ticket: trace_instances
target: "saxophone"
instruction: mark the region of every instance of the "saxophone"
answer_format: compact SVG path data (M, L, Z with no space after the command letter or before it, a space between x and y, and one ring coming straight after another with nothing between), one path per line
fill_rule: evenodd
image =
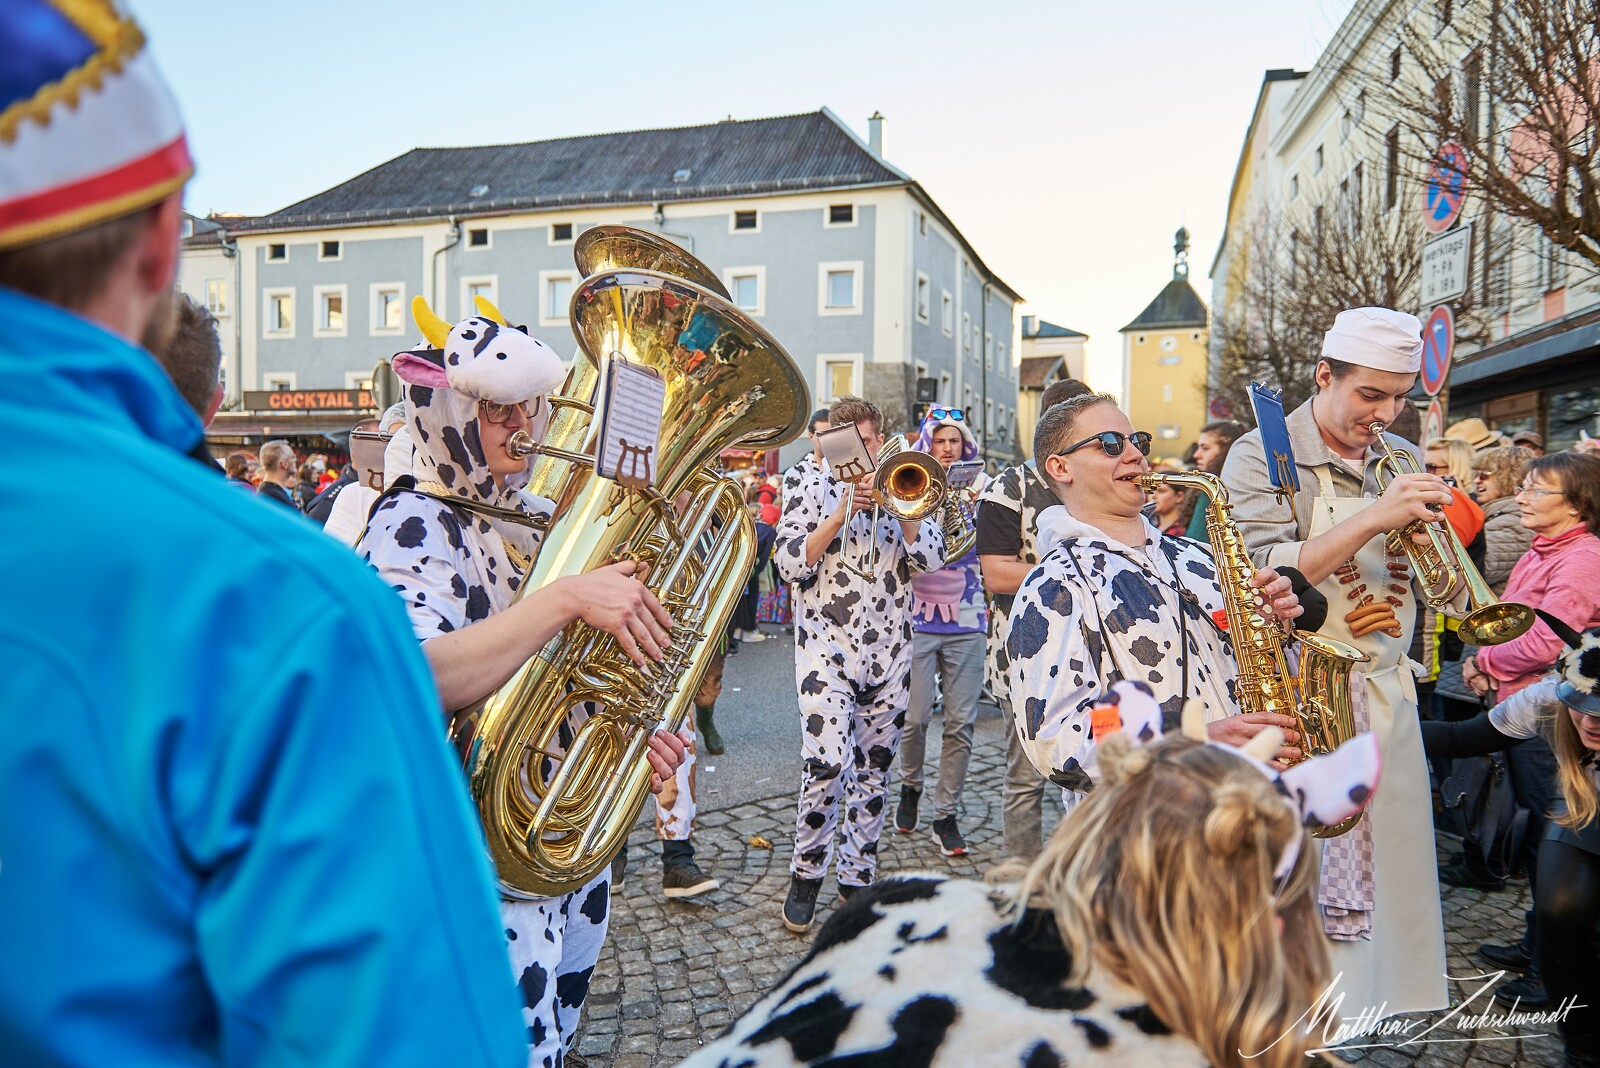
M1236 696L1242 713L1267 712L1294 717L1300 724L1302 759L1328 754L1355 734L1349 689L1349 673L1354 665L1371 661L1368 655L1343 642L1310 634L1291 636L1266 610L1265 595L1249 584L1255 571L1235 522L1225 486L1216 476L1200 472L1152 473L1138 475L1134 480L1149 492L1163 485L1204 491L1209 498L1206 526L1223 595L1227 621L1237 665ZM1333 826L1314 825L1311 830L1315 837L1334 837L1350 831L1360 819L1359 813ZM1297 637L1299 642L1298 673L1291 670L1286 646Z

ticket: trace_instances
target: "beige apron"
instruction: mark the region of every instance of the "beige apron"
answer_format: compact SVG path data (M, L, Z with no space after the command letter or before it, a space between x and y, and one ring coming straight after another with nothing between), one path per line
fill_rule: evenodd
M1334 975L1343 974L1337 989L1345 995L1340 1016L1353 1016L1367 1008L1381 1016L1446 1008L1445 951L1436 864L1429 776L1421 740L1415 684L1407 654L1416 620L1416 601L1409 596L1396 611L1403 637L1398 640L1378 631L1356 639L1344 619L1354 605L1334 574L1316 586L1329 602L1327 620L1317 633L1352 644L1373 657L1368 672L1351 672L1351 687L1365 686L1370 728L1380 742L1382 777L1369 811L1373 829L1375 903L1370 940L1350 942L1327 940ZM1335 497L1331 479L1321 466L1315 468L1322 495L1314 504L1309 537L1317 537L1374 503L1370 497ZM1362 547L1353 557L1364 582L1382 592L1387 576L1385 537L1379 535Z

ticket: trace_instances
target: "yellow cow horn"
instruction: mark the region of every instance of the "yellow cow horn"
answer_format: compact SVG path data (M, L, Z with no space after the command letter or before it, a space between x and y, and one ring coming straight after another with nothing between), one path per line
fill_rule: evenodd
M495 305L482 295L474 295L474 301L479 314L502 326L508 326L507 321Z
M431 310L423 297L417 294L412 301L412 311L414 320L428 342L436 348L443 349L452 327Z

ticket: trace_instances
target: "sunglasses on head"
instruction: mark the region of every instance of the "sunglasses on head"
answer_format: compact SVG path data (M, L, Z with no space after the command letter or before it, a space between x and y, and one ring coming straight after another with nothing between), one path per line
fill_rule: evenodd
M496 404L480 400L480 409L484 419L490 424L501 425L507 423L514 411L519 411L524 418L528 418L531 414L527 402L522 402L511 404Z
M1114 431L1105 431L1082 440L1055 455L1064 457L1091 444L1098 443L1109 457L1120 456L1129 442L1142 454L1148 455L1154 436L1147 432L1136 432L1130 435Z
M958 421L964 421L964 410L957 408L950 408L936 407L929 410L929 417L935 420L942 420L947 418Z

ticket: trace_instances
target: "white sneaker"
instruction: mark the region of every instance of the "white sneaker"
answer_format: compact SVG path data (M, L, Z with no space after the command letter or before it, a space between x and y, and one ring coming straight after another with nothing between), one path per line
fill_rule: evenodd
M757 631L746 633L740 640L745 643L758 643L769 639L764 633Z

